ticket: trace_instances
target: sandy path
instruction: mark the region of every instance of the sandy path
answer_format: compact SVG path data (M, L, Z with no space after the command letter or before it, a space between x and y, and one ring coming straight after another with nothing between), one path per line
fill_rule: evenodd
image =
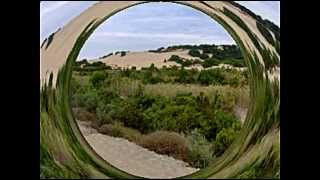
M106 160L113 165L127 172L135 175L142 176L148 178L172 178L187 175L192 173L198 170L198 169L187 167L187 164L184 162L165 155L160 155L152 151L150 151L126 140L127 139L112 137L98 133L96 130L89 127L83 122L78 122L81 131L84 135L86 139L93 148L102 158Z

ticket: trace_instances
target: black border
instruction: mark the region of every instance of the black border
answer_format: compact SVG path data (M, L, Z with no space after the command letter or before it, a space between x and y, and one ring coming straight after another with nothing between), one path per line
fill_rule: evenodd
M40 175L39 162L39 153L40 134L39 123L40 117L39 113L40 109L39 105L40 81L39 77L40 63L39 57L40 27L39 21L40 17L40 5L39 1L12 1L10 5L6 3L2 8L8 10L1 16L3 17L2 30L8 31L2 33L2 38L8 41L3 43L2 51L9 54L2 58L2 79L4 80L1 90L6 90L1 95L7 101L2 101L2 109L8 116L1 116L1 145L2 156L5 161L1 163L3 165L2 172L2 176L38 179ZM308 19L317 16L318 9L311 10L314 6L304 1L297 3L287 0L281 0L281 38L282 42L281 49L281 139L281 172L280 177L285 179L298 178L305 179L317 173L317 165L312 165L310 161L316 161L317 153L315 147L318 141L310 139L317 136L318 129L312 130L310 129L319 127L311 125L313 121L318 121L318 117L312 117L311 112L317 112L317 106L305 101L307 100L317 102L314 95L315 90L312 91L317 81L310 79L319 77L317 67L314 62L317 58L311 56L317 53L317 44L313 52L306 48L312 48L312 43L301 43L307 38L303 35L314 34L316 38L316 24L314 25ZM310 64L310 68L302 68L303 63ZM302 17L305 12L313 13L310 16ZM315 41L315 39L309 38L308 40ZM300 51L304 55L299 55ZM308 137L303 137L306 133ZM305 76L312 77L307 79Z

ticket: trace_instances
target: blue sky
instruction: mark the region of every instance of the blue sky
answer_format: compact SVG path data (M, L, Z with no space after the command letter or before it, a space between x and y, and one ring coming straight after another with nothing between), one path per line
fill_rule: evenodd
M118 13L111 17L98 28L88 40L85 44L80 53L79 58L95 58L113 52L120 50L138 51L154 49L164 46L183 44L235 44L233 40L223 27L206 15L201 12L186 6L165 2L148 3L132 7ZM60 27L62 27L75 17L92 5L97 1L43 1L40 5L40 22L41 32L40 37L41 41ZM262 17L270 20L280 26L280 1L240 1L238 2Z

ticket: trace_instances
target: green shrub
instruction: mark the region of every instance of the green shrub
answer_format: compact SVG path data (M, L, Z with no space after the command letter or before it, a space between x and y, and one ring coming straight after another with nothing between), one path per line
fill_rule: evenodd
M214 142L214 151L215 155L219 156L220 155L228 148L235 139L237 136L240 130L240 126L238 123L234 123L231 127L227 128L224 128L220 131L218 133Z
M199 57L199 58L204 59L210 58L208 57L210 56L204 53L202 53Z
M186 138L179 134L174 132L162 131L157 131L150 134L143 136L143 137L140 143L141 146L160 154L165 154L181 160L187 160L188 158L188 146Z
M129 127L137 129L141 131L145 131L145 128L143 122L143 115L141 109L140 109L138 104L133 100L135 99L128 99L127 101L123 101L119 104L121 108L121 110L119 113L116 118L120 121L123 122L126 127Z
M220 63L217 59L213 58L209 58L211 59L207 59L201 63L204 68L206 68L214 66L218 66Z
M97 88L97 87L101 86L101 85L106 78L107 78L107 74L105 72L97 71L99 72L94 72L90 78L90 82L91 82L93 86Z
M172 131L180 132L187 131L192 128L196 127L203 118L203 114L197 109L197 103L195 98L190 94L183 95L183 94L172 98L162 97L157 97L155 101L150 108L146 109L143 113L143 123L145 127L149 132L161 129L165 130Z
M223 76L222 70L218 69L212 69L210 70L204 70L200 72L197 80L200 84L205 85L218 85L222 84L224 79L224 74Z
M188 142L189 155L188 156L188 161L191 166L198 168L203 168L207 167L209 163L213 160L214 157L212 155L212 146L210 142L196 129L195 129L187 136Z
M111 110L110 106L112 105L108 104L99 103L98 107L96 108L96 112L98 120L100 124L105 124L112 123L114 120L110 112Z
M201 55L200 51L196 49L193 49L189 50L188 54L193 57L200 57Z
M82 88L79 88L71 97L71 103L72 107L81 107L90 112L95 112L96 110L97 105L99 101L99 98L97 90L90 87L82 86ZM71 85L73 85L72 83Z

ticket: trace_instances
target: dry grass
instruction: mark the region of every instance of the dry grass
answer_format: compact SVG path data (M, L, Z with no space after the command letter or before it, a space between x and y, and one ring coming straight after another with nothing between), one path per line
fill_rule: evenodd
M138 80L133 80L129 78L123 77L125 78L111 78L109 82L111 83L108 85L108 89L113 92L118 92L120 96L124 96L125 97L138 95L142 92L143 88L143 84Z
M187 138L179 134L174 132L162 131L158 131L148 134L143 135L138 131L134 129L125 127L120 123L115 123L113 124L105 124L101 126L98 130L98 132L104 134L115 137L119 137L124 138L141 146L145 148L160 154L165 154L180 160L189 161L189 148Z
M157 131L150 134L143 136L141 141L139 145L160 154L165 154L181 160L188 161L188 154L189 152L187 139L183 136L179 134L174 132L162 131Z
M98 130L98 132L104 134L109 135L115 137L121 137L133 142L137 143L141 140L142 136L142 134L138 131L134 129L125 127L120 123L116 123L112 124L105 124L101 126Z
M149 84L144 87L144 93L148 95L157 95L173 97L178 93L191 93L196 96L200 95L202 91L206 97L212 98L216 95L220 96L221 103L224 107L223 108L227 110L232 110L235 106L239 106L247 109L249 102L249 86L239 87L232 87L227 85L219 86L204 86L192 84L169 84L159 83L154 85Z
M83 108L73 108L73 113L76 119L80 121L89 121L91 122L96 121L97 117L95 113L92 113L87 111Z

